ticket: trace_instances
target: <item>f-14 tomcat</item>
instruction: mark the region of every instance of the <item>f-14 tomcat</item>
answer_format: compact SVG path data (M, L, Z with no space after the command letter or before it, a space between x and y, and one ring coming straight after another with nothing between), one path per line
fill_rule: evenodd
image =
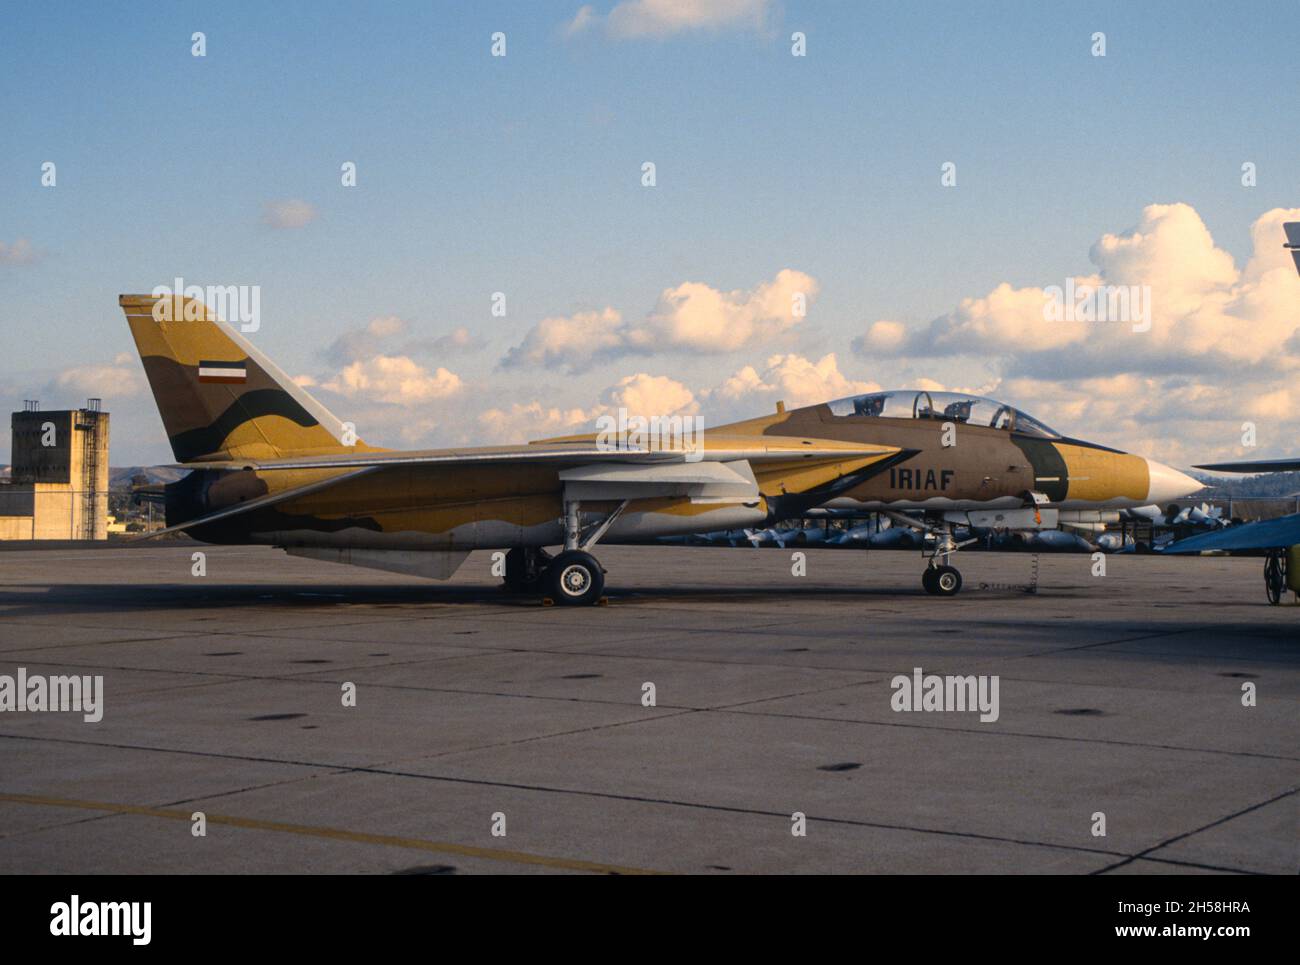
M1063 509L1125 507L1168 501L1200 487L1193 479L1148 459L1061 436L1019 410L979 397L913 391L869 394L771 415L711 429L692 442L683 436L657 447L643 446L633 433L612 439L593 434L515 445L397 452L368 445L202 303L178 296L119 296L176 459L190 474L165 488L167 528L212 543L275 545L295 555L447 579L474 549L507 550L503 577L511 590L539 589L559 604L591 604L601 599L605 573L591 552L598 542L633 543L669 535L759 526L823 505L922 511L920 525L937 534L922 583L930 593L953 595L962 579L948 559L959 547L951 536L954 521L1040 516ZM544 548L563 547L553 558Z

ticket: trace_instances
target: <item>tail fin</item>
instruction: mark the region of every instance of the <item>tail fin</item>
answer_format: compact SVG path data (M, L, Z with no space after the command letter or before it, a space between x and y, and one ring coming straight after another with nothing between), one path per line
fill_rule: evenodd
M1289 249L1296 266L1298 272L1300 272L1300 222L1287 222L1282 225L1287 241L1284 247Z
M339 420L201 302L182 296L121 295L118 302L123 307L177 461L275 458L290 454L350 452L370 448L359 442L347 446L353 437Z

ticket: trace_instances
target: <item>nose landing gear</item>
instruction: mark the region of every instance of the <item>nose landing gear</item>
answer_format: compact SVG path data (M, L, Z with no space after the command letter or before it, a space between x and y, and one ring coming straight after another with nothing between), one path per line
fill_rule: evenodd
M950 564L950 558L963 546L976 541L972 539L960 543L954 538L952 524L945 520L932 530L936 536L933 552L929 554L929 561L922 577L922 584L927 593L938 596L947 597L955 596L962 588L962 577L959 571Z
M924 589L932 595L945 596L954 596L960 591L962 584L962 578L960 573L956 568L949 565L937 565L932 561L923 573L922 582Z

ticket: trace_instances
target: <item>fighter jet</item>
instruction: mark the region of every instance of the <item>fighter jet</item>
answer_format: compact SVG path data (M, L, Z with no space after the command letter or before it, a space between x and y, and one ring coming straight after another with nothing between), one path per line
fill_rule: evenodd
M541 591L557 604L590 605L601 600L605 572L591 552L598 542L633 543L674 535L769 526L814 507L841 504L885 511L924 533L925 589L946 597L959 592L962 577L948 560L960 547L952 535L954 523L972 524L980 514L1032 519L1061 509L1136 506L1173 499L1199 488L1199 482L1157 462L1058 434L1019 409L975 396L911 391L868 394L774 414L712 429L695 440L682 435L647 443L640 432L595 433L511 446L402 451L371 447L243 337L200 303L181 296L124 295L120 298L176 460L189 475L165 488L167 532L185 531L202 542L275 545L294 555L443 579L450 577L473 549L505 550L502 575L507 589Z

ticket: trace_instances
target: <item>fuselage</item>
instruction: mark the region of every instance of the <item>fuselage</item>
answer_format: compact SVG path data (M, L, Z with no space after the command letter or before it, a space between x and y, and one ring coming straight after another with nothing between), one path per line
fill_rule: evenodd
M1176 498L1200 486L1194 480L1148 459L1084 441L1062 437L1005 405L981 419L971 418L983 408L936 406L930 393L889 393L886 404L871 396L796 409L705 431L701 460L740 471L748 486L662 485L586 487L582 503L583 523L594 525L624 504L602 539L606 543L639 542L665 536L762 526L819 507L932 512L1046 506L1064 509L1137 507ZM478 465L470 467L393 466L288 502L195 527L191 534L209 542L410 550L541 547L564 542L563 508L576 466ZM276 472L200 470L167 488L169 526L247 500L328 477L330 470ZM737 459L737 453L767 451L766 461ZM548 441L593 443L595 434ZM826 458L827 447L843 449L843 457Z
M834 413L830 404L808 407L727 428L736 429L780 427L782 434L801 433L830 440L867 441L898 448L908 456L823 504L830 508L872 510L968 510L1010 508L1030 503L1064 509L1118 509L1165 503L1201 488L1199 482L1155 461L1098 444L1038 430L1027 432L1006 426L974 425L936 416L915 418Z

